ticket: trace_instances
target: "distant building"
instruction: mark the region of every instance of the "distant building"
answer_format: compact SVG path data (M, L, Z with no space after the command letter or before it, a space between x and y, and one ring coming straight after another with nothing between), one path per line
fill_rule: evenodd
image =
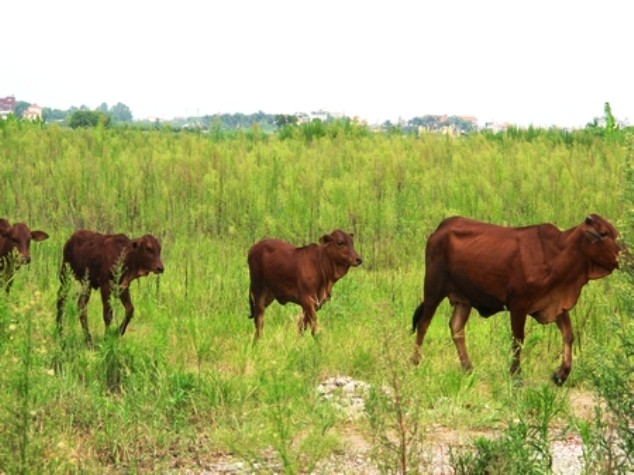
M319 120L323 122L333 119L339 119L345 117L344 113L326 111L321 109L316 111L312 111L308 113L302 112L297 112L294 114L297 119L299 124L310 122L314 120Z
M508 130L511 125L509 122L500 123L493 121L489 121L484 123L484 130L488 130L493 132L495 133Z
M298 112L294 114L297 119L298 124L301 124L309 122L311 120L309 115L303 112Z
M317 111L311 111L310 114L311 120L316 120L327 121L329 116L328 112L323 110L319 110Z
M467 123L471 124L474 129L477 129L478 125L478 121L477 117L473 116L458 116L459 119Z
M16 101L14 96L9 96L0 98L0 117L6 117L9 113L15 113Z
M36 104L30 104L28 108L23 112L22 117L26 119L35 120L41 120L42 118L42 107Z

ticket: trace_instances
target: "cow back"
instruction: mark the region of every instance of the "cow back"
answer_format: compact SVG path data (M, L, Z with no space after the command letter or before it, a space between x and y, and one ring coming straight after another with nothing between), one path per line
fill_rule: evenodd
M78 281L87 278L91 287L96 288L112 280L112 271L123 252L130 243L130 239L125 234L106 235L87 230L79 230L74 233L65 244L63 251L63 259L69 266Z
M248 254L248 263L251 280L256 286L276 289L281 292L285 289L289 289L296 285L299 270L308 267L307 257L311 254L311 250L315 251L317 246L312 245L301 248L297 248L286 242L276 239L263 239L251 247Z
M252 246L248 254L248 261L252 291L257 293L266 290L282 303L292 301L297 303L308 297L321 302L329 297L331 289L335 282L346 274L350 266L360 265L362 261L354 248L351 235L340 230L336 230L321 237L319 244L312 243L298 248L280 239L265 239Z
M466 301L486 315L501 311L512 303L524 306L530 312L552 304L553 308L570 309L575 304L583 285L590 279L605 276L617 267L618 248L615 228L597 215L591 215L581 224L565 231L561 231L550 223L521 227L505 227L460 217L451 218L442 222L428 240L426 251L426 269L425 289L427 293L438 296L447 295L455 301Z

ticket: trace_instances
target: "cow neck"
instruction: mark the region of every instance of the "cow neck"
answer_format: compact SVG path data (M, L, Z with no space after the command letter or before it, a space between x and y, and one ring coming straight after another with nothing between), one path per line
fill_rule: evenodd
M137 277L137 272L133 265L134 260L129 258L132 253L130 247L132 242L129 242L122 251L121 256L122 265L123 265L121 280L121 284L120 284L122 288L127 288L132 281Z
M579 231L577 226L568 230L562 232L556 241L556 245L559 251L553 261L551 268L556 270L556 274L552 277L557 280L567 280L578 281L583 285L589 281L589 275L591 263L588 260L581 252L577 250L580 240L584 238Z
M9 254L12 250L12 246L9 240L3 237L0 237L0 257L4 257L9 255Z
M326 264L327 269L326 280L332 280L334 284L337 281L347 274L349 267L348 265L340 265L329 256L327 252L326 246L323 246L322 251L327 257L321 261Z

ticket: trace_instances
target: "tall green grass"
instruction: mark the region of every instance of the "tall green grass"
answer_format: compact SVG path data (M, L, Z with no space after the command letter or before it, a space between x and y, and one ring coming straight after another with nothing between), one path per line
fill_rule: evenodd
M324 378L342 373L368 382L377 388L392 384L405 390L400 425L422 432L427 424L441 424L455 430L498 429L515 413L517 392L542 387L558 363L561 341L557 327L528 323L523 368L526 389L516 389L507 375L511 337L507 314L484 320L474 317L467 328L467 341L475 368L473 375L462 374L448 331L448 305L443 304L431 325L419 368L386 365L412 350L411 313L420 300L424 268L423 253L426 238L442 218L456 213L512 226L549 221L567 229L594 211L619 224L629 210L620 193L626 185L624 141L581 133L532 132L530 136L476 135L461 137L382 135L351 129L307 131L280 137L252 131L227 136L124 129L71 129L10 120L0 122L0 215L50 233L49 240L31 245L32 263L17 273L10 296L0 296L0 432L0 470L6 472L96 472L110 470L137 471L205 467L220 453L231 452L257 463L274 459L285 472L300 472L346 444L342 434L352 430L372 441L377 429L364 420L348 423L319 398L314 388ZM136 236L150 232L162 239L165 274L136 280L130 291L137 311L123 339L104 336L99 294L94 294L88 309L95 350L86 349L75 308L79 283L70 288L61 342L55 331L55 310L62 245L74 230L81 227ZM321 332L317 339L296 335L297 306L273 304L267 312L262 340L253 347L253 323L248 318L247 250L257 239L272 235L299 244L313 242L336 227L352 232L365 264L353 270L333 288L333 298L319 313ZM605 317L628 311L616 296L620 274L589 284L572 314L576 337L573 370L567 385L584 391L593 387L582 369L596 351L617 352L620 345ZM414 438L397 446L402 460L419 441ZM387 410L373 414L374 421L394 421ZM121 321L123 308L115 301L115 319Z

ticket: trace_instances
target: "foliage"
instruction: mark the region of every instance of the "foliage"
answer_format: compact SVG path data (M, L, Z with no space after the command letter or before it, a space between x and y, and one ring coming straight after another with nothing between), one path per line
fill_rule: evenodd
M603 137L607 140L612 141L617 141L627 135L618 133L619 131L619 126L611 110L611 106L609 102L604 103L604 115L602 119L595 118L592 122L587 124L586 129L589 132L595 135Z
M277 114L274 118L276 126L279 128L296 125L298 122L298 120L297 116L293 115Z
M595 408L595 416L592 422L584 421L580 423L580 432L584 445L584 455L586 467L593 473L630 474L634 466L634 434L632 430L634 425L634 326L630 321L623 322L612 319L610 323L614 326L614 332L620 337L620 345L615 352L607 354L607 358L597 359L591 363L590 380L596 389L597 401ZM631 318L629 311L627 319Z
M272 132L276 126L274 116L260 111L252 114L237 113L229 114L228 113L211 115L207 115L200 117L190 117L180 121L175 119L170 122L176 127L194 123L204 129L213 130L217 129L223 132L241 130L248 130L256 123L261 130L268 132Z
M24 112L30 105L30 103L23 101L16 101L14 113L17 117L22 117Z
M612 141L586 132L534 131L458 136L379 134L354 121L326 122L304 129L296 125L287 138L252 124L237 132L218 128L181 131L170 128L79 127L74 129L9 118L0 122L0 206L6 218L49 232L49 240L31 245L32 263L16 272L10 296L0 295L0 466L0 472L65 473L212 471L216 459L232 455L269 471L300 472L347 450L349 439L368 441L373 453L390 448L389 457L412 471L425 430L439 424L460 433L503 428L503 437L484 444L513 447L522 461L537 463L533 452L520 452L519 441L532 441L547 455L546 443L554 439L552 428L560 389L539 386L549 378L561 339L556 327L528 323L523 376L526 388L510 388L507 373L510 345L508 319L501 315L484 320L473 317L468 330L475 373L463 375L448 336L448 306L443 304L429 330L422 364L413 370L406 361L414 341L409 332L411 314L420 299L425 239L442 218L458 213L498 223L518 225L549 221L565 229L580 223L589 212L598 212L629 233L625 220L631 206L622 193L631 181L623 168L627 155L625 131L616 130ZM123 339L103 335L99 296L93 296L88 310L96 348L87 350L76 311L79 283L70 285L63 337L56 336L54 315L63 243L77 227L125 233L133 237L152 232L162 239L165 274L143 277L130 286L136 315ZM364 262L334 286L332 299L319 312L321 332L316 339L296 335L297 306L272 304L260 344L252 346L253 323L248 318L248 273L245 254L256 240L272 235L302 246L336 227L351 231ZM576 332L574 366L568 385L577 388L595 387L587 369L597 355L622 355L621 342L605 315L629 318L629 294L616 284L621 275L588 284L571 316ZM374 418L350 422L315 392L320 380L342 374L366 381L376 388L398 388L399 403L377 391L368 408ZM409 438L392 439L394 434L416 434Z
M380 337L382 341L381 349L383 366L381 370L385 385L379 388L373 387L366 402L366 410L372 434L373 450L373 458L382 473L418 473L426 463L423 442L423 432L420 426L420 416L422 397L417 392L407 369L407 358L400 352L394 351L397 347L395 335L385 329Z
M511 475L552 473L552 461L550 428L556 417L564 411L563 396L550 386L542 386L541 389L518 390L520 397L513 419L500 437L492 439L487 437L478 437L475 441L475 451L465 450L452 451L452 464L457 475L507 474Z
M70 118L69 124L71 128L86 127L95 127L99 125L106 127L110 125L111 117L104 113L95 111L83 110L79 110L74 112Z
M114 122L130 122L134 119L131 111L128 106L120 102L111 107L108 112Z
M46 107L43 107L42 112L42 118L45 122L49 123L53 123L57 122L58 123L62 122L66 120L67 116L71 116L70 115L69 111L59 109L55 109Z
M464 133L467 133L475 131L476 125L471 120L456 116L425 115L421 117L413 117L407 121L403 128L403 132L415 133L422 129L430 131L439 131L448 128L452 128L457 131Z
M634 264L631 252L634 241L634 133L627 136L627 152L624 163L626 183L623 189L623 199L626 204L626 211L619 225L626 250L621 261L623 271L617 283L616 293L621 311L610 318L607 323L610 329L618 338L618 345L613 352L604 352L598 345L595 350L597 357L590 360L588 374L597 394L597 404L595 408L595 417L592 423L582 422L580 431L584 441L584 454L587 467L594 473L631 473L634 466L634 378L634 325L631 318L634 313Z

